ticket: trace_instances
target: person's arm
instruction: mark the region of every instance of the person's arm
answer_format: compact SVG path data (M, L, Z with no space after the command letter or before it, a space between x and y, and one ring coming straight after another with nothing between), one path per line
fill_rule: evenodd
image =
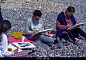
M67 25L61 25L59 21L57 19L56 21L56 29L67 29L68 28Z
M31 22L30 18L29 18L26 23L26 27L25 27L27 35L28 34L32 34L33 32L33 30L31 30Z

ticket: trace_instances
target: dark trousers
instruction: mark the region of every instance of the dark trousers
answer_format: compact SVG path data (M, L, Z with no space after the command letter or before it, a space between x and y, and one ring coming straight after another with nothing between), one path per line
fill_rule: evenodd
M86 38L86 34L83 30L79 28L76 28L72 30L67 30L69 36L73 41L77 41L75 39L75 34L73 33L77 32L78 33L85 38Z

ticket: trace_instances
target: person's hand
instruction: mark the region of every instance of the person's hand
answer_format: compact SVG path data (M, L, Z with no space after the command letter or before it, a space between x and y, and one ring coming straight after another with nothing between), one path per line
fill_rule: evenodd
M15 53L17 53L18 52L18 48L13 51Z
M81 25L83 26L84 24ZM80 22L82 23L84 22Z
M84 25L83 23L82 26Z
M68 28L72 26L73 25L68 24L67 26Z
M38 30L36 30L32 33L34 33L38 32Z

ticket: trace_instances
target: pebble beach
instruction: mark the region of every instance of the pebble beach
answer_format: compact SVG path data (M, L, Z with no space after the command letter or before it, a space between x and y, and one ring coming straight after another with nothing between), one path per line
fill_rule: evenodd
M9 34L15 32L15 31L19 31L25 33L25 27L27 19L32 16L34 10L38 9L39 10L42 12L42 18L44 23L45 29L52 28L54 28L53 31L56 31L56 21L58 14L69 6L74 6L76 10L75 11L74 15L77 22L86 22L86 12L85 14L86 8L86 1L84 0L36 0L38 1L34 0L32 0L28 2L24 1L17 1L2 3L0 3L1 7L1 11L3 19L5 20L9 20L11 23L12 27L8 33L7 36L10 37ZM36 51L30 54L27 54L29 55L25 57L86 57L86 40L81 36L79 37L82 37L82 39L80 39L82 42L81 46L78 46L70 42L70 45L64 46L63 46L60 48L54 49L52 50L48 45L44 43L39 40L36 41L31 44L33 44L37 47L35 49ZM82 27L80 28L83 29L86 33L86 24Z

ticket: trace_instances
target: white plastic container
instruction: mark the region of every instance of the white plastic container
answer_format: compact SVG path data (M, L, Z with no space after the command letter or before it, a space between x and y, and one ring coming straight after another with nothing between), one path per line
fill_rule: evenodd
M22 41L24 44L24 41L25 37L23 35L22 37Z

